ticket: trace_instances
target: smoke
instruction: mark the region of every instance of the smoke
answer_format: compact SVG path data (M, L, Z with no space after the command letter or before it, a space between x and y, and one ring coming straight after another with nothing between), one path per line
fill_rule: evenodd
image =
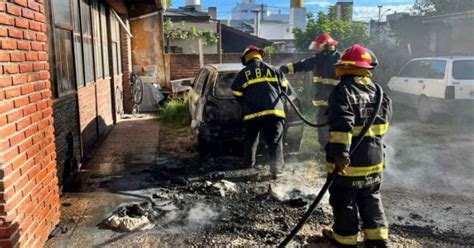
M474 155L472 152L474 149L474 136L471 130L463 128L460 129L451 125L425 124L416 121L406 121L391 127L385 141L386 146L386 153L385 188L391 188L395 187L404 188L425 192L437 192L451 194L456 194L473 195L472 188L474 188L474 183L472 177L474 170Z
M218 213L214 211L206 204L199 202L198 201L189 211L186 220L188 224L188 225L195 226L201 226L208 225L215 221L219 215Z

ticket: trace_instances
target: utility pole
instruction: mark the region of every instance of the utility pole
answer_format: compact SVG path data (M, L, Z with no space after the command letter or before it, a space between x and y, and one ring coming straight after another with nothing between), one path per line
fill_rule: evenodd
M381 21L381 10L383 6L384 5L377 5L378 9L378 23L382 22Z

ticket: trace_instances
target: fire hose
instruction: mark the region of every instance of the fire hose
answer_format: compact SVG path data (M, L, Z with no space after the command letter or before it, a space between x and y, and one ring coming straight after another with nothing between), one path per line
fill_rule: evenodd
M324 185L323 186L315 199L301 219L294 228L289 234L277 247L286 247L287 245L301 229L312 214L329 188L332 184L337 176L338 171L335 170L334 172L329 174ZM359 147L370 127L374 122L381 108L383 99L383 89L377 84L375 84L377 97L376 108L368 122L363 128L357 140L352 147L349 156L353 154L355 150ZM282 92L281 94L288 100L303 122L310 126L318 128L323 127L329 123L313 123L307 120L295 104L294 104L286 93Z

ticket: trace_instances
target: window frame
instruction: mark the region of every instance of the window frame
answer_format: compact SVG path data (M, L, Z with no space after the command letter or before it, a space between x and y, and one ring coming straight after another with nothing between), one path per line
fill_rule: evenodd
M54 0L49 0L48 3L50 20L48 22L48 26L49 24L51 29L50 33L50 43L52 39L52 44L51 48L53 49L51 62L52 62L56 65L52 66L54 75L52 78L52 87L54 88L53 95L56 98L60 98L72 94L76 94L77 88L75 62L76 57L74 49L74 33L73 17L72 1L68 0L69 9L70 25L56 24L54 4ZM56 55L58 47L55 40L56 36L56 30L58 29L68 32L71 38L72 67L72 77L73 81L70 84L70 90L63 92L60 89L60 84L58 74L59 70L55 67L61 64L56 60L58 59Z

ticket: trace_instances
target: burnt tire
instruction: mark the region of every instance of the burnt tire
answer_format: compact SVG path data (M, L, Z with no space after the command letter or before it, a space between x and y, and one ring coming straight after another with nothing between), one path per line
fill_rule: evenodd
M417 112L418 117L421 122L428 122L432 119L433 115L433 111L431 107L429 99L425 96L422 96L419 101L418 103Z

